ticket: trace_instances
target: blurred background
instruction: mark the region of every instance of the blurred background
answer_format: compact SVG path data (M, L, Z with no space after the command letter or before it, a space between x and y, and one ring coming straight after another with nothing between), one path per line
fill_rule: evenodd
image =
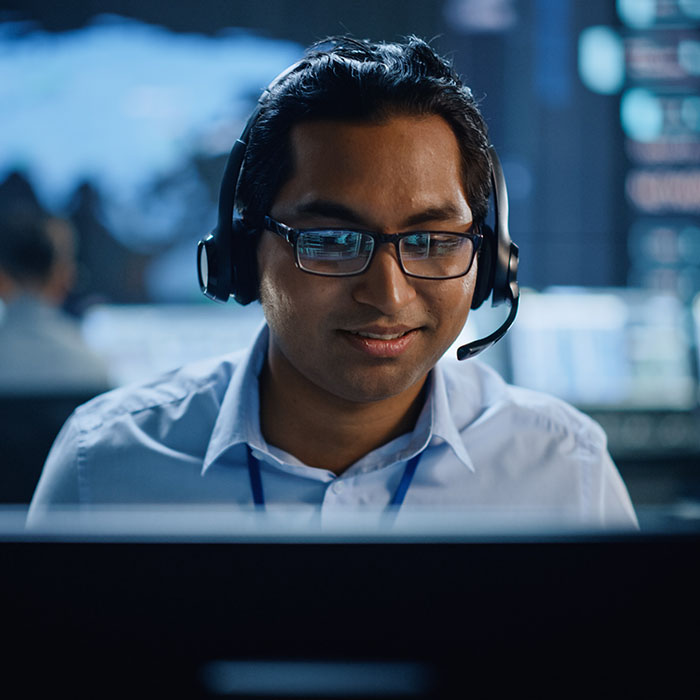
M195 271L195 243L214 226L219 182L227 154L262 88L312 42L338 32L385 41L416 33L450 57L479 100L504 167L509 193L511 234L521 251L520 279L524 289L519 319L506 338L484 357L511 382L557 394L595 416L608 432L611 451L638 506L696 513L700 507L700 424L698 406L700 280L700 0L337 0L137 1L18 0L0 5L0 222L37 211L70 232L71 251L61 293L41 297L52 330L37 340L36 327L13 330L17 293L0 302L0 354L24 360L0 376L0 418L3 447L0 502L27 502L52 439L73 406L107 387L138 381L193 359L245 347L262 320L260 306L215 305L200 294ZM94 382L56 382L59 350L49 351L58 334L61 346L83 344L82 368L95 365ZM501 308L476 311L458 342L492 331L506 312ZM47 358L11 344L10 332L47 351Z

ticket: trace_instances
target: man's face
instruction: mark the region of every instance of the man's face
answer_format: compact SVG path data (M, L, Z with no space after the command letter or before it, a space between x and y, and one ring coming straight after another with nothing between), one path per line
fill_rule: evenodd
M430 370L458 335L468 315L476 277L476 260L465 277L441 281L408 277L400 270L394 245L379 246L367 272L353 277L322 277L302 271L295 266L292 248L281 238L268 231L263 234L258 251L262 303L271 333L268 361L274 376L299 389L325 393L335 398L353 402L378 401L407 392L417 394ZM433 115L424 117L398 116L379 124L324 121L301 123L292 130L293 175L280 190L269 215L294 228L343 227L390 233L418 230L467 231L473 218L463 190L459 147L450 126L441 117Z

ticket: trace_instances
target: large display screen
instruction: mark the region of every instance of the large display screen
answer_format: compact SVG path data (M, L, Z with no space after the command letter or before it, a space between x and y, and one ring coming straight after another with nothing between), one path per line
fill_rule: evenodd
M697 384L692 349L692 322L686 309L676 297L670 294L634 289L590 290L558 288L539 293L524 293L518 319L508 336L512 378L515 384L552 393L580 407L598 409L661 410L686 410L697 404Z

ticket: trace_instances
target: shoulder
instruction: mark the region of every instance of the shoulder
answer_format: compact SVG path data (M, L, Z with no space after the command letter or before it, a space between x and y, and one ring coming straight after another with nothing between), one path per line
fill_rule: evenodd
M465 366L450 362L441 364L452 418L475 468L475 489L488 501L522 507L565 509L585 523L636 527L636 518L629 495L608 451L605 433L595 421L567 403L553 396L507 384L496 372L479 362L471 361Z
M5 315L0 321L0 384L4 390L42 394L51 393L95 393L106 390L111 386L105 362L86 345L81 335L77 321L60 310L32 299L23 299L9 305L5 310Z
M197 412L204 403L220 404L234 371L241 361L241 352L192 363L166 373L146 383L121 387L100 395L77 408L72 418L75 425L81 432L89 432L125 419L136 419L140 416L145 418L157 414L168 414L179 410L187 402L187 412Z
M30 515L51 503L158 501L163 499L178 500L182 495L178 483L186 483L185 489L197 484L203 458L224 397L241 359L239 355L228 355L190 364L165 374L145 384L126 386L100 395L77 408L61 430L50 451L32 501Z
M517 432L533 437L546 437L554 441L569 439L575 441L578 447L598 452L606 450L606 437L601 427L589 417L563 400L547 394L508 384L505 380L490 367L479 361L472 361L461 363L449 359L441 363L453 418L458 428L463 431L471 428L499 426L512 439Z

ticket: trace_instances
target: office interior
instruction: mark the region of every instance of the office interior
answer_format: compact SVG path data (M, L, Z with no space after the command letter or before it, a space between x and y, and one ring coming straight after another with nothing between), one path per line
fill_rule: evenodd
M511 236L520 248L521 312L506 339L483 357L511 382L555 394L597 417L607 432L611 451L638 506L663 506L690 513L700 500L698 417L698 332L700 317L700 122L698 10L692 2L460 0L397 3L269 2L203 3L194 11L164 3L70 3L62 8L37 0L2 11L0 27L6 78L0 132L0 202L34 199L45 212L69 219L78 235L78 278L64 306L80 322L85 342L106 360L113 386L144 379L188 361L244 347L262 319L260 307L211 304L198 291L193 252L199 239L214 227L217 190L224 160L262 86L301 54L305 45L336 32L384 40L417 33L450 57L480 102L505 171L509 197ZM41 397L29 381L25 392L15 386L1 396L7 441L12 437L18 451L7 462L28 460L26 484L7 482L0 496L6 502L26 502L55 431L76 402L87 399L85 390ZM501 308L474 311L461 338L496 328ZM46 429L38 437L39 403L46 404ZM33 440L23 429L32 414Z
M315 41L336 33L387 41L416 33L449 57L479 100L508 185L510 234L520 249L521 305L517 321L504 340L480 357L516 384L558 395L599 420L639 515L641 531L698 532L700 510L700 5L694 0L304 0L166 2L21 0L0 6L0 205L22 198L71 223L77 237L77 278L63 309L79 323L84 343L105 360L113 387L139 381L192 360L245 347L263 320L260 306L217 305L200 295L195 268L195 245L215 224L219 181L228 152L263 87ZM84 389L43 390L29 387L0 392L2 463L0 501L15 513L28 504L52 440L74 407L91 397ZM498 306L474 311L456 344L494 330L508 311ZM208 688L220 696L232 667L214 665ZM418 673L412 688L430 687L429 672L383 667L374 673ZM252 686L238 695L261 696Z

